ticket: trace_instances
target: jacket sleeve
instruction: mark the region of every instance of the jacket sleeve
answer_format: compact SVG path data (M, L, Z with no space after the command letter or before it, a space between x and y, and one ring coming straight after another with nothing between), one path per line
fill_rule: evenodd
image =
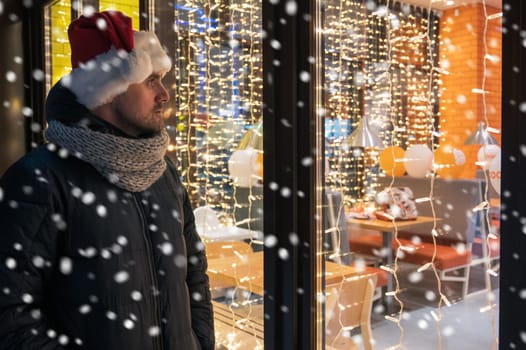
M192 327L199 340L202 350L213 350L215 346L214 323L209 284L209 280L206 274L207 268L207 262L204 247L196 230L194 216L189 200L187 192L184 190L184 200L183 204L184 216L184 233L186 241L188 262L187 278L187 282L190 294L192 319Z
M51 326L45 312L45 293L50 283L51 272L55 267L57 224L60 218L52 209L49 185L38 169L18 163L7 171L0 181L0 349L35 349L48 350L63 349L67 342L65 336Z

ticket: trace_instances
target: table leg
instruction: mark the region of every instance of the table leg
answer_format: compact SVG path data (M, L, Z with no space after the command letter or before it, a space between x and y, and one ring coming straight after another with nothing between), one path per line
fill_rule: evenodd
M382 233L382 245L383 253L385 253L384 260L384 264L389 267L391 267L393 261L392 248L392 231L386 231ZM386 313L390 313L392 304L392 296L385 295L385 293L393 291L393 275L389 272L387 276L387 285L384 291L384 305L386 309Z

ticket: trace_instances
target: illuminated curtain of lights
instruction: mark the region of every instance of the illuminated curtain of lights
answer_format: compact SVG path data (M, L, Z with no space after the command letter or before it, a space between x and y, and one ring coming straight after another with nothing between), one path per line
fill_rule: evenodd
M194 206L208 205L232 214L234 207L234 187L228 171L228 161L233 151L237 149L244 134L261 119L262 97L261 9L261 1L213 1L192 0L174 2L175 20L174 28L178 36L175 61L177 108L176 143L175 148L179 162L179 166L189 190Z
M328 186L342 190L346 195L346 202L369 202L375 193L375 179L378 173L378 151L346 147L345 140L363 117L367 116L371 128L383 141L385 145L391 144L406 148L415 144L430 144L438 115L437 97L438 89L437 79L430 79L435 73L431 71L431 62L437 60L438 21L435 15L428 16L427 11L404 4L389 2L328 0L325 5L323 34L324 39L325 102L326 110L326 154L329 166ZM433 96L428 97L429 83L433 84ZM428 113L428 103L430 99L435 106ZM390 46L387 45L388 31L390 27ZM430 40L426 40L429 26Z

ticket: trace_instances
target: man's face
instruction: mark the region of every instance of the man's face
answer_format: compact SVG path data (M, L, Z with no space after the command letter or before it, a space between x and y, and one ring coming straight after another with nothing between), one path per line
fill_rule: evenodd
M162 82L162 75L154 73L141 83L130 85L125 93L119 95L113 100L112 105L116 120L115 119L116 126L126 133L132 136L137 136L146 135L159 132L164 127L163 110L163 105L169 101L169 95Z

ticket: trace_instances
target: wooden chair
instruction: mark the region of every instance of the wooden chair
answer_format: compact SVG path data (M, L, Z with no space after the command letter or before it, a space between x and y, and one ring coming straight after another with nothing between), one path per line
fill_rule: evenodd
M325 240L324 244L325 250L329 255L329 259L339 264L350 265L350 255L348 238L347 234L346 219L343 203L343 193L338 191L331 191L327 190L325 194L326 203L324 207L324 215Z
M367 259L364 255L357 258L357 254L353 254L352 258L349 247L348 231L343 201L343 193L338 191L331 191L327 190L325 195L326 201L324 208L324 221L325 227L324 248L328 255L328 259L336 263L346 265L362 266L364 275L373 274L377 274L376 285L376 292L373 300L377 300L382 296L381 287L387 286L388 273L384 270L370 265L375 264L375 260ZM366 263L364 267L359 260Z
M325 312L326 318L326 349L347 349L358 350L359 346L350 338L350 330L359 327L361 332L363 346L364 350L373 350L373 340L371 326L371 311L373 298L376 282L376 274L368 275L345 279L340 283L326 287Z
M481 262L472 260L471 250L476 231L479 230L484 238L487 229L481 219L480 213L473 212L473 208L482 202L483 181L475 179L458 179L452 180L434 179L434 214L441 219L436 228L438 235L436 248L431 238L432 224L418 226L413 229L399 232L398 236L403 246L413 248L412 252L407 250L398 260L418 265L423 265L431 261L434 255L435 266L439 271L439 276L442 281L462 282L462 297L467 296L470 273L470 267ZM382 237L375 235L355 238L351 237L349 241L351 250L364 254L372 254L376 251L381 251ZM393 186L405 186L411 188L416 199L429 196L431 179L404 177L396 178ZM419 215L432 216L433 212L430 202L417 203ZM379 178L380 188L388 186L391 178ZM393 253L397 254L398 248L393 239ZM466 249L457 249L464 246Z

